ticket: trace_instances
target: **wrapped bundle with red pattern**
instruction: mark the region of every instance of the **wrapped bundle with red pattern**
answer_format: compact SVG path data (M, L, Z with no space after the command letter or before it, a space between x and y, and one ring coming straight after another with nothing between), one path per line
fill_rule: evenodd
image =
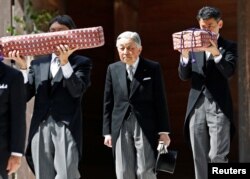
M217 34L216 34L212 32L200 29L192 28L194 29L189 29L179 32L173 34L172 33L174 50L190 49L192 51L201 51L201 49L199 48L205 47L209 47L211 44L210 40L215 41L213 42L217 43Z
M49 54L57 51L56 46L60 44L67 44L71 48L77 47L80 49L85 49L98 47L104 45L104 37L103 28L101 26L95 27L69 30L62 31L34 34L22 35L14 36L0 37L0 54L4 56L8 56L8 51L18 50L22 56L31 56Z

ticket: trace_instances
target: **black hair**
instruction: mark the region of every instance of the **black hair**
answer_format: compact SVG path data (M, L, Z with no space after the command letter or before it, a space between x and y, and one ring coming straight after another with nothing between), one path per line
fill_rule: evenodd
M49 26L50 27L53 23L58 22L58 23L66 26L70 29L75 29L76 27L76 26L74 22L70 16L68 15L59 15L57 16L50 21Z
M214 7L204 6L206 7L201 8L198 13L196 19L197 17L198 22L201 19L206 20L212 18L213 18L218 21L221 20L221 14L220 10Z

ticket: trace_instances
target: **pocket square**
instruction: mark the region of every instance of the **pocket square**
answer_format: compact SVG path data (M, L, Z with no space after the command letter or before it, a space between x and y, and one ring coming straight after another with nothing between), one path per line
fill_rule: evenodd
M147 77L143 78L143 81L150 80L152 78L150 77Z
M6 84L0 84L0 89L7 89L8 87L8 85Z

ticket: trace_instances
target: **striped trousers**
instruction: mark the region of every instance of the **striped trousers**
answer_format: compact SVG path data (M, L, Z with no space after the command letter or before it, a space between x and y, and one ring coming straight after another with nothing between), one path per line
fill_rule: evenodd
M36 179L80 179L80 174L78 170L79 154L76 143L73 138L69 130L64 123L60 122L55 122L50 115L47 120L40 124L38 131L34 136L31 143L32 151L32 156L34 164L35 170Z
M149 143L136 119L135 115L131 113L129 117L125 120L121 128L119 137L118 137L115 150L115 159L116 171L117 179L156 179L156 174L155 176L154 170L155 160L154 153Z

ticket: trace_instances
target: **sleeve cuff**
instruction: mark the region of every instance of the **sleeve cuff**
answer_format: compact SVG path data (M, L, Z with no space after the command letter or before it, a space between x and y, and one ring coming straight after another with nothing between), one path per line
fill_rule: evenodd
M159 135L163 134L167 134L167 135L171 133L167 132L160 132L158 133Z
M188 64L189 60L189 59L181 56L180 58L180 62L182 66L186 66Z
M106 138L111 138L111 135L109 134L103 136Z
M221 53L219 56L214 57L214 59L215 63L219 63L222 58L222 57Z
M72 76L73 70L73 69L70 63L68 61L68 63L62 66L61 66L63 74L63 75L66 79L70 78L71 74Z
M12 152L11 153L12 156L22 157L24 155L22 153Z

